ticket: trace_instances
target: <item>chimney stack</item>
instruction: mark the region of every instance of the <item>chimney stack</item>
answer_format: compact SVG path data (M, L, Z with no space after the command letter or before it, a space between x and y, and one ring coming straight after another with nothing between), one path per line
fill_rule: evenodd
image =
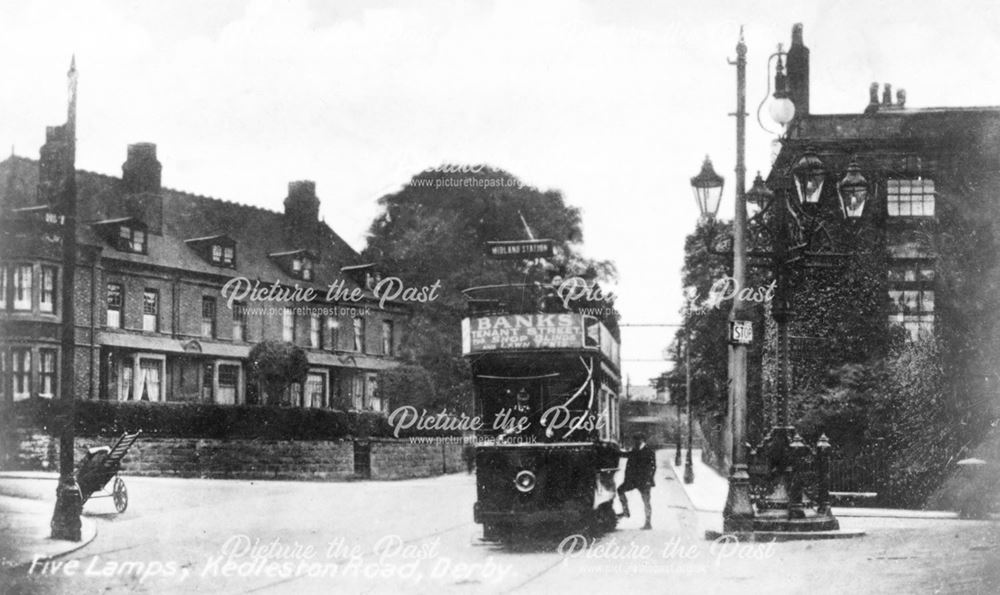
M62 197L63 189L73 164L72 155L72 142L66 126L47 126L46 131L46 142L40 149L38 196L38 204L46 204L59 205Z
M796 118L809 115L810 111L809 90L809 50L803 43L803 26L800 22L793 26L792 33L792 42L786 56L786 67L789 92L789 97L795 106Z
M316 186L314 181L309 180L289 181L288 188L288 194L284 202L284 212L289 231L293 233L311 233L319 221L319 208L320 202L316 195Z
M127 193L134 194L147 192L158 193L161 188L161 175L162 167L156 156L156 144L143 142L128 145L126 162L122 166L123 173L122 178L124 188Z

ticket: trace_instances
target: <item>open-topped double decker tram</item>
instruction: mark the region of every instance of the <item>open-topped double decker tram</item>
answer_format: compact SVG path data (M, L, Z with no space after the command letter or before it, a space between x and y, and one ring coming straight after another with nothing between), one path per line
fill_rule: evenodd
M477 501L474 508L475 521L483 525L484 540L501 540L542 529L568 529L600 532L612 530L617 522L612 502L615 496L614 476L620 462L618 404L621 384L619 342L599 319L563 308L553 308L551 300L524 299L525 294L537 286L488 286L466 290L471 313L462 323L463 353L470 363L475 384L475 414L483 424L476 437ZM502 299L494 296L514 293L515 299ZM527 307L508 307L513 303L531 304Z

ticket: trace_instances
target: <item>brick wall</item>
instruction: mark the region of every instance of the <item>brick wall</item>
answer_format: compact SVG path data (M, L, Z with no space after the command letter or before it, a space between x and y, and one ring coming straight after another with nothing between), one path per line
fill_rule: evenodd
M127 475L216 478L345 480L355 477L354 443L349 441L227 440L141 437L129 451L122 463L122 472ZM407 441L372 440L371 447L371 479L388 480L432 476L463 471L462 444L413 444ZM58 439L41 432L21 430L15 439L0 444L0 467L9 470L43 470L56 471L58 467ZM114 442L109 438L77 437L75 443L78 463L88 447L109 446Z

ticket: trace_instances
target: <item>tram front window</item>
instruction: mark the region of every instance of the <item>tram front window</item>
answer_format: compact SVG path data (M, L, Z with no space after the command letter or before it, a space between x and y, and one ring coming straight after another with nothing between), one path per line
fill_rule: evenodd
M493 436L500 442L514 443L523 442L575 442L596 440L599 435L599 417L595 415L599 404L596 395L591 400L591 382L586 377L574 378L557 377L527 382L494 380L480 383L479 404L483 425L482 434Z

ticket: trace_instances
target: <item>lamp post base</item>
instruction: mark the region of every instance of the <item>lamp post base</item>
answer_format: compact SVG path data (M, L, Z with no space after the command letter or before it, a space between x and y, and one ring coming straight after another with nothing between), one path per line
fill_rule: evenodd
M745 465L739 464L733 466L730 476L727 498L723 512L723 533L729 533L753 531L755 513L751 499L749 474Z
M72 476L67 479L61 479L57 491L57 499L52 519L50 523L51 533L50 538L72 541L81 541L81 516L83 503L81 490Z

